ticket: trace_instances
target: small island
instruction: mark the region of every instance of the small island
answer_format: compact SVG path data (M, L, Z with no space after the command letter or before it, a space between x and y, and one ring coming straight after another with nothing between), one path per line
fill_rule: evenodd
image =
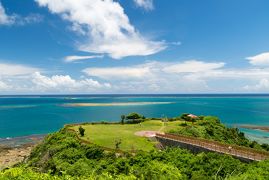
M217 117L207 116L199 116L187 113L171 118L149 118L137 113L131 113L126 115L122 115L117 122L87 122L79 124L67 124L59 131L46 136L42 143L37 144L28 157L22 162L14 166L5 169L0 172L1 179L15 179L19 177L25 179L217 179L266 179L269 175L269 161L265 159L269 158L269 145L257 143L246 138L245 135L236 128L229 128L222 124ZM249 159L249 162L239 158L234 152L244 152L249 153L248 157L259 155L263 159ZM201 145L215 147L215 149L203 149ZM175 147L171 141L178 141L180 145ZM188 147L183 144L189 141Z

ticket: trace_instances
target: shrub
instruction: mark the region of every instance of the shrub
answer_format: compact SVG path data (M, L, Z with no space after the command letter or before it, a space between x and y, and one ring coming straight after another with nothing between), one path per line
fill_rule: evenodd
M129 114L126 116L127 121L128 120L141 119L145 119L145 117L137 113L134 112Z
M80 126L79 128L79 132L82 137L85 135L85 129Z

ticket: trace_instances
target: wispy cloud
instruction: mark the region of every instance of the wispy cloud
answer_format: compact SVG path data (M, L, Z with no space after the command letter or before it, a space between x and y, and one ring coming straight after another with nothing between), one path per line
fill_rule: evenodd
M267 82L263 79L269 79L269 68L255 68L251 67L247 68L226 68L224 62L210 62L195 60L188 60L186 61L181 61L170 63L153 61L127 67L92 67L84 69L83 72L89 76L103 79L109 82L120 91L134 93L140 92L141 93L151 92L166 93L184 93L189 92L193 93L200 92L247 92L246 86L248 86L250 90L254 86L257 92L267 89L268 91ZM117 92L117 89L113 90Z
M37 71L41 71L41 69L29 66L18 64L14 64L0 63L0 76L11 76L24 75L28 75Z
M112 79L116 80L123 79L142 78L145 78L148 74L149 76L150 71L149 67L144 66L135 66L133 67L120 67L108 68L87 68L83 70L83 72L90 76L94 76L105 79Z
M65 62L72 62L77 61L90 59L103 58L104 56L103 55L99 55L85 56L79 56L75 55L73 56L67 56L64 58Z
M221 62L217 62L213 63L194 60L189 60L182 63L178 63L170 65L167 66L163 68L163 71L167 73L190 73L205 72L213 70L222 68L225 64L226 63Z
M98 68L94 67L84 69L83 72L90 76L96 76L100 78L109 79L118 79L139 78L147 78L151 76L157 76L161 78L162 76L166 76L170 74L189 74L204 73L209 72L220 69L220 68L224 67L225 63L221 62L206 62L195 60L187 60L187 61L172 63L168 63L153 61L133 66L125 67L102 67Z
M187 61L171 63L153 61L131 66L127 67L97 67L93 67L84 69L83 72L89 76L93 77L97 77L108 81L113 84L113 88L114 92L121 91L119 92L140 93L154 92L158 93L195 92L204 91L208 89L208 87L205 80L201 78L189 78L188 75L202 73L206 71L212 71L220 68L224 66L224 63L221 62L217 63L209 63L201 61L195 60L191 60Z
M15 22L15 18L14 16L10 16L6 14L5 10L0 0L0 25L10 25L14 23Z
M154 41L141 35L138 31L130 22L128 17L125 13L123 7L117 1L109 0L105 1L101 0L75 0L35 0L40 6L47 7L50 11L52 13L60 15L63 19L72 23L72 29L84 37L84 41L79 44L78 49L82 51L101 54L108 54L111 58L120 59L129 56L144 56L154 54L163 50L166 48L166 43L162 41Z
M144 8L146 10L153 10L154 9L153 0L134 0L135 4L139 7Z
M30 14L27 16L23 17L17 14L8 15L5 10L0 0L0 25L23 25L31 23L35 23L39 22L43 20L43 16L42 16L38 14Z

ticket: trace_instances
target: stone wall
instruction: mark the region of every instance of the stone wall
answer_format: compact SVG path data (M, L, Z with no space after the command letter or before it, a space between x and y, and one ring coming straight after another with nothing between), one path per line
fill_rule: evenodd
M156 136L156 138L160 144L164 147L176 147L186 149L194 153L205 152L215 152L215 151L207 149L207 148L202 147L194 145L181 142L169 139L164 138L159 136ZM243 162L252 162L253 160L240 157L236 156L233 157L236 158ZM219 153L218 151L217 153Z

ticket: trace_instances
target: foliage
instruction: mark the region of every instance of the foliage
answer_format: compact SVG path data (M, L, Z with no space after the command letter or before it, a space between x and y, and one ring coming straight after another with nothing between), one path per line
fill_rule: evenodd
M192 118L189 116L188 115L190 114L186 113L184 113L179 117L182 119L186 121L191 121Z
M82 137L83 137L85 133L85 129L80 126L79 128L79 132Z
M15 167L17 168L12 168L4 171L0 171L0 179L3 180L94 180L98 179L103 180L122 180L124 179L129 180L136 179L135 176L131 175L131 174L127 176L128 175L120 174L122 175L113 176L108 173L103 172L105 173L98 174L93 172L90 176L72 176L64 174L63 174L59 176L50 174L51 173L43 173L37 172L31 169L32 168L19 167Z
M265 160L267 161L262 161L258 163L254 163L249 165L246 171L240 175L229 178L232 180L246 180L244 179L253 180L264 180L269 178L269 160Z
M257 163L255 162L247 164L235 159L230 156L213 153L203 153L193 154L186 150L175 148L169 148L162 151L153 150L149 152L141 151L136 152L136 154L122 153L107 150L97 145L81 143L77 135L73 132L65 128L57 132L49 135L45 138L44 142L38 145L32 152L27 162L17 167L5 170L0 172L0 179L7 180L12 179L25 180L23 179L32 180L52 180L65 179L71 180L94 179L176 179L180 179L185 180L189 179L206 180L225 179L229 180L242 179L265 179L269 177L269 160ZM187 123L187 126L179 126L179 122L170 122L163 128L172 128L174 133L182 133L187 135L222 141L228 143L245 144L250 146L250 141L246 140L244 134L240 133L238 129L234 128L227 128L221 124L218 118L212 117L204 117L203 120L198 120L193 127ZM149 127L158 129L161 122L154 121L155 126L151 122L147 121L142 125L147 127L141 127L138 125L128 125L129 128L135 130ZM105 130L104 126L127 128L119 124L117 125L86 125L94 128L99 126ZM260 146L258 143L252 142L253 148ZM124 141L122 140L118 145L122 146ZM115 141L112 141L113 146L115 147ZM267 148L266 144L261 147ZM175 130L175 125L179 128ZM87 137L88 129L85 134ZM99 128L96 132L100 132ZM84 124L83 128L87 127Z
M71 179L69 180L76 179L69 176L62 176L61 178L57 176L50 175L49 173L39 173L35 172L29 168L18 168L19 167L15 168L9 169L8 170L0 172L0 176L1 180L10 180L14 179L19 180L26 180L24 179L31 180L60 180L62 179L64 180Z
M115 142L115 149L118 150L120 149L121 139L117 140Z
M127 121L128 120L141 119L145 119L145 117L144 116L134 112L129 114L126 116Z
M135 155L127 154L129 153L119 154L112 151L105 151L98 146L81 144L72 133L64 129L63 130L48 136L43 143L36 147L31 155L27 165L33 168L37 168L40 172L49 173L49 176L55 175L55 177L68 176L81 178L82 177L99 177L98 174L107 179L136 179L134 178L143 179L209 179L207 180L216 179L237 177L241 177L243 173L248 178L254 169L261 177L266 177L268 173L265 173L260 169L269 167L269 162L259 163L260 164L254 163L249 165L241 162L238 160L226 155L221 155L213 153L205 153L193 154L186 150L169 148L163 151L139 152Z
M262 148L268 151L269 151L269 144L265 144L265 143L261 145Z
M170 133L191 136L196 137L213 140L223 142L223 143L234 144L241 146L251 147L252 148L268 150L269 146L265 144L261 145L254 141L250 141L250 140L246 138L243 132L240 132L238 128L228 128L220 122L220 120L216 117L210 116L206 116L201 118L193 125L181 124L181 128L175 129L170 130ZM182 116L186 115L183 114Z
M126 117L125 115L121 115L121 124L124 124L124 121Z

